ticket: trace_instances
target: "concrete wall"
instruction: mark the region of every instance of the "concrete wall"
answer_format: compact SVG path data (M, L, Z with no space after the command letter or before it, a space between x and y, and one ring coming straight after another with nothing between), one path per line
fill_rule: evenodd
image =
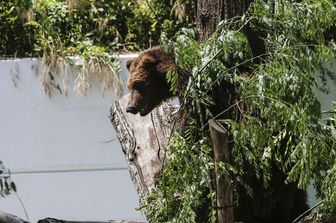
M105 94L103 98L95 86L86 97L79 97L70 89L70 95L66 97L54 91L52 98L45 96L41 83L36 77L32 68L41 62L36 59L0 60L0 159L12 172L12 177L18 188L18 193L25 207L31 222L35 222L40 218L51 217L72 220L143 220L144 216L134 210L138 205L138 198L129 176L126 163L114 131L108 117L109 105L117 98L111 93ZM0 210L14 214L25 219L24 211L16 195L12 195L7 198L0 198ZM126 75L125 63L126 57L121 58L124 74ZM14 76L18 72L18 79Z

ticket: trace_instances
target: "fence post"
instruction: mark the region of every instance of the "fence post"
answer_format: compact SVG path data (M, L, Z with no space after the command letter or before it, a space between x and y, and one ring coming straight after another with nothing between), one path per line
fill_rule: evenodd
M216 199L217 219L218 223L234 223L233 202L233 197L232 186L229 178L224 176L219 173L218 165L220 162L229 163L230 161L230 152L228 142L228 134L226 129L215 120L212 119L208 121L210 129L210 135L213 143L214 151L216 187Z

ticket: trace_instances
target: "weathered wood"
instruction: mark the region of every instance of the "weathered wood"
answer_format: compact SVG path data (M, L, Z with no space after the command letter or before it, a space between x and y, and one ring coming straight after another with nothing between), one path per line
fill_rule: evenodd
M130 221L116 221L112 220L108 221L71 221L58 219L52 218L46 218L38 221L38 223L140 223L142 222Z
M166 164L167 158L165 151L165 146L171 134L178 107L168 103L164 103L152 111L151 113L144 117L137 115L126 113L125 109L127 104L128 94L110 107L110 118L116 132L127 161L130 175L139 197L141 204L154 187L155 183L161 174L163 168Z
M0 223L28 223L28 222L14 215L8 213L2 212L0 210Z
M209 123L210 135L213 143L214 151L215 168L216 188L216 199L217 217L218 223L234 223L233 202L233 194L231 182L230 178L222 175L219 170L218 165L221 162L226 163L230 163L230 152L228 142L228 133L226 129L221 125L217 122L212 119L207 122Z

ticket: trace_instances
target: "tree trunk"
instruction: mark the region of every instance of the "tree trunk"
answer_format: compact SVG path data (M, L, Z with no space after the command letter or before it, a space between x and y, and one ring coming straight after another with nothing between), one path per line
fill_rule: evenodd
M240 16L244 14L253 0L197 0L197 9L196 22L199 33L200 33L199 40L202 41L206 40L216 29L219 22L225 19L230 19L236 16Z
M197 3L197 11L196 20L197 28L199 31L200 37L199 35L199 40L202 41L206 40L216 29L218 23L222 20L224 11L223 12L224 8L223 5L224 1L222 0L198 0Z
M215 164L214 183L216 186L215 193L216 191L216 202L212 201L212 203L216 203L217 219L217 223L230 223L234 222L233 203L233 192L230 177L225 178L218 170L218 162L229 163L230 161L230 156L231 150L229 147L228 139L229 137L227 131L214 120L210 120L209 123L210 133L214 148L214 156ZM246 11L253 0L197 0L197 11L196 20L199 33L199 41L204 41L214 33L221 20L228 20L236 16L242 16ZM213 98L216 105L224 106L226 109L231 106L237 97L237 94L233 85L229 83L223 83L221 88L211 90L214 92ZM255 36L249 27L246 27L245 34L251 46L254 46L255 40L260 38ZM255 50L251 48L253 54ZM234 117L225 117L234 119Z
M155 183L160 176L163 168L166 164L168 158L165 152L165 147L170 136L173 128L177 111L177 107L165 102L159 107L153 110L149 115L142 117L139 115L127 114L125 110L127 104L128 94L110 107L110 118L115 130L125 156L128 163L128 167L130 175L139 197L141 204L144 201L148 194L153 188Z
M238 16L242 16L247 10L250 5L254 0L197 0L196 15L196 22L199 33L199 41L203 41L207 39L216 29L220 21L232 19L234 17ZM259 31L256 31L251 28L249 24L248 24L242 29L249 43L255 63L260 63L261 61L260 56L264 55L265 51L265 47L263 39L265 35Z

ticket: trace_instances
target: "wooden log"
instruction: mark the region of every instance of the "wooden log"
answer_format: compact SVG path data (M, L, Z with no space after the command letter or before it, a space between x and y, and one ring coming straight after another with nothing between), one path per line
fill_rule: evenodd
M209 123L210 135L213 143L214 151L215 168L216 188L216 201L217 217L218 223L234 223L233 202L233 193L232 188L231 181L229 177L225 177L219 173L218 164L221 162L230 163L230 152L228 142L228 134L225 128L217 122L212 119L207 123Z
M156 182L160 176L163 169L167 162L168 157L166 156L165 147L172 132L178 107L168 103L164 103L146 116L142 117L138 114L136 115L130 114L125 111L128 99L128 95L126 95L110 107L110 118L115 130L125 156L128 163L128 167L130 175L139 197L140 203L143 203L148 194L154 187Z
M0 223L28 223L28 222L14 215L8 213L2 212L0 210Z
M112 220L108 221L71 221L58 219L52 218L46 218L38 221L38 223L139 223L141 222L129 221L116 221Z

